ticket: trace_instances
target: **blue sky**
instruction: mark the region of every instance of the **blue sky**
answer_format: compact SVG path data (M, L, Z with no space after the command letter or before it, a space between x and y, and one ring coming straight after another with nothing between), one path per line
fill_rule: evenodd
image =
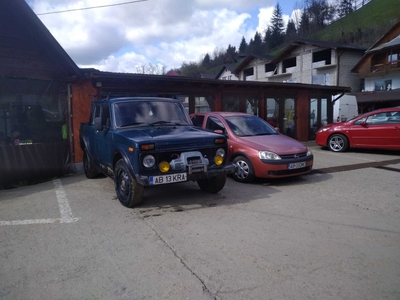
M151 66L155 70L178 68L185 62L198 62L208 52L211 56L215 50L225 49L230 45L238 47L243 35L247 42L253 37L256 31L263 32L267 27L277 2L273 0L141 0L134 2L130 0L26 0L33 10L78 66L96 68L103 71L137 73L145 69L149 72ZM279 1L283 14L286 22L292 14L295 5L299 6L295 0ZM80 10L51 14L41 14L51 12L76 9ZM99 8L82 10L81 8L97 7ZM121 5L114 5L127 2L132 3Z

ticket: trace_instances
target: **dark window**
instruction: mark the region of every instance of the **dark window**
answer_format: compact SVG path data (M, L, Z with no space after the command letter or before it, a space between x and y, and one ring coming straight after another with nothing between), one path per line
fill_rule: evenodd
M244 76L250 76L254 75L254 69L252 68L248 68L244 70Z
M202 127L203 122L204 120L204 116L202 115L196 115L191 118L191 119L194 125L194 126L201 127Z
M212 130L213 131L218 130L222 130L222 132L225 132L225 128L221 121L217 118L213 117L209 117L207 120L206 129Z
M326 66L331 64L331 49L326 49L326 50L315 52L313 54L313 64L314 62L325 61Z
M274 71L274 75L276 72L276 65L272 63L267 63L269 64L265 64L265 70L266 74L268 72Z
M294 58L290 58L283 61L283 73L286 73L286 69L288 68L295 67L296 65L296 57L292 57Z

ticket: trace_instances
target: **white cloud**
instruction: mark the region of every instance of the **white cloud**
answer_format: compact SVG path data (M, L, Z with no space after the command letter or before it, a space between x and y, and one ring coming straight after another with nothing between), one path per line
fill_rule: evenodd
M254 35L256 30L260 32L264 31L276 4L274 0L150 0L130 4L38 16L53 35L76 63L82 67L95 67L104 71L127 72L136 72L137 66L150 64L159 65L165 65L167 69L180 67L183 62L197 61L207 53L212 54L216 48L225 49L230 45L238 47L243 35L248 42ZM127 2L127 0L27 0L30 5L36 13L40 13L106 5ZM288 16L283 16L287 22Z

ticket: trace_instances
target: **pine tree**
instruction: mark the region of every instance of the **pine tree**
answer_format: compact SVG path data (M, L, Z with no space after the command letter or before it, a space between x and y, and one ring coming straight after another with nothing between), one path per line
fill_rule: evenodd
M297 38L297 32L295 24L293 20L291 19L290 19L287 25L286 30L286 36L285 38L286 42L290 42L289 43L293 41Z
M254 37L253 44L253 50L251 54L258 55L262 55L264 52L262 40L261 35L257 32L256 32Z
M298 31L298 35L303 38L308 37L310 32L310 20L309 15L306 9L305 8L302 12Z
M239 46L239 53L241 54L245 54L246 52L246 48L247 50L248 45L243 35L241 42Z
M236 55L236 47L232 46L231 47L230 43L227 49L226 53L228 56L235 57Z
M271 21L271 35L269 40L268 41L268 45L269 49L273 49L281 45L282 45L284 37L284 25L282 15L282 10L278 2L273 12L273 15Z
M205 68L209 67L211 59L209 54L207 53L203 59L202 64L202 66L207 67Z

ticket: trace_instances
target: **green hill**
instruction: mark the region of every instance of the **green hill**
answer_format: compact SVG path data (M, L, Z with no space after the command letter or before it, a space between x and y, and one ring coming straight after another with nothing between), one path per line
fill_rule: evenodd
M371 0L370 2L352 13L334 22L330 25L313 35L311 39L362 45L365 46L369 46L372 44L391 28L396 22L400 21L400 0Z

